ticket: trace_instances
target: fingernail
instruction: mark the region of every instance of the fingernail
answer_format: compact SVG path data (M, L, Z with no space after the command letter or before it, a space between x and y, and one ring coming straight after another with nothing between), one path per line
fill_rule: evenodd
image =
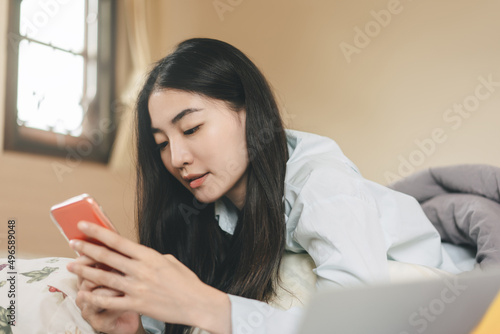
M69 243L72 248L76 248L80 246L81 244L82 243L78 240L74 239L71 239Z
M78 223L78 227L80 230L84 230L88 228L89 227L88 223L87 223L83 221L82 221Z

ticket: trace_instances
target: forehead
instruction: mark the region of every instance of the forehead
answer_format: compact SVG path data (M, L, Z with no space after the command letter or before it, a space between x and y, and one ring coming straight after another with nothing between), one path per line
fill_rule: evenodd
M160 124L165 126L166 122L170 123L181 113L187 110L194 110L201 111L208 110L219 111L232 114L235 114L228 106L226 102L219 100L207 97L203 95L196 93L172 89L165 89L155 91L151 94L148 103L149 112L151 119L152 127L158 127Z
M187 107L200 107L208 102L207 99L199 94L179 90L166 89L162 90L158 90L153 92L150 97L148 103L148 109L153 119L153 115L162 114L178 113Z

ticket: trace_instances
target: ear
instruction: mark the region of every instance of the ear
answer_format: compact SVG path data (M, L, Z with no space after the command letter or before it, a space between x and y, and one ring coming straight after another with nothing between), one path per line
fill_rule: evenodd
M237 110L237 116L241 124L244 128L246 124L246 110L245 108L241 108L238 112Z

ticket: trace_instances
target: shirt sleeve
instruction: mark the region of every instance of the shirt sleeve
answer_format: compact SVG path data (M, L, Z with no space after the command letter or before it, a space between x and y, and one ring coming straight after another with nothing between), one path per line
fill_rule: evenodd
M294 307L286 311L275 308L263 302L229 294L231 304L232 334L245 334L249 333L258 334L273 334L282 333L293 334L298 331L303 311L300 307Z
M303 311L300 307L294 307L286 311L275 308L263 302L229 294L229 298L231 303L231 312L232 334L273 334L282 333L293 334L298 331ZM141 316L142 325L148 334L164 334L164 323L146 316Z
M142 315L141 318L142 325L148 334L163 334L165 329L165 324L162 322L152 318Z
M359 176L346 174L335 174L328 170L317 170L312 171L297 197L292 209L291 215L296 224L291 236L315 261L318 288L352 286L388 282L390 277L387 259L439 268L451 272L457 272L456 267L442 247L439 234L426 217L418 203L415 199L366 180Z
M389 273L387 261L385 240L376 206L356 196L348 195L336 195L323 198L308 205L303 205L301 216L293 235L296 240L312 258L317 266L314 270L318 278L317 283L318 288L354 286L385 281L389 281Z

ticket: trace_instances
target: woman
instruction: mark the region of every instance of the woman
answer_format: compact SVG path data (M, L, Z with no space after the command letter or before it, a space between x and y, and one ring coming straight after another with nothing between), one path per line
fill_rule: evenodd
M153 319L166 323L165 333L181 333L189 327L198 327L213 333L244 333L249 322L244 319L257 310L263 314L273 314L255 326L270 332L292 332L299 313L274 310L264 303L271 301L279 283L278 272L284 251L306 252L315 260L318 286L344 286L388 280L387 259L436 267L453 272L458 271L441 246L439 236L414 199L364 179L331 139L284 129L274 97L263 75L243 53L224 42L208 39L191 39L181 43L174 52L157 63L150 73L137 101L138 185L137 203L140 245L91 224L80 224L82 231L107 245L110 249L83 242L71 242L74 249L85 255L67 267L79 276L79 293L77 301L83 315L95 329L108 333L143 333L139 313L145 324ZM106 271L95 268L95 263L103 263L119 271Z

